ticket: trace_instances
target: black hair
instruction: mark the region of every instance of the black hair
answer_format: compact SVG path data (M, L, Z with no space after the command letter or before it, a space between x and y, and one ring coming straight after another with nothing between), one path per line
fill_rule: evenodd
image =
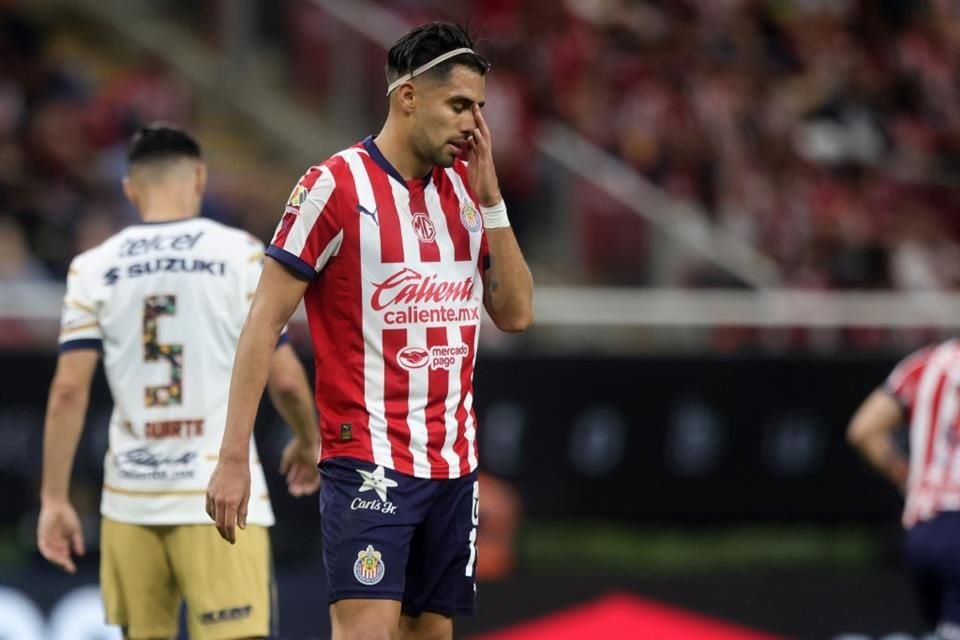
M201 159L201 153L200 146L189 134L170 125L159 123L155 123L142 127L132 136L127 157L129 165L182 158Z
M459 48L474 48L474 40L465 28L453 23L434 21L415 28L399 39L390 49L387 56L386 74L389 83L441 55ZM490 70L490 63L477 53L465 53L447 60L426 72L441 78L446 77L455 65L464 65L484 75Z

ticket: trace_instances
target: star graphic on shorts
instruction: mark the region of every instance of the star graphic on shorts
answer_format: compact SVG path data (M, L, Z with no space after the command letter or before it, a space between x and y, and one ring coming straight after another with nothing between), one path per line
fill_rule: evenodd
M384 476L384 468L378 465L373 472L370 472L358 469L356 470L363 480L361 487L359 488L359 492L363 492L374 489L382 501L387 501L387 489L398 486L397 482Z

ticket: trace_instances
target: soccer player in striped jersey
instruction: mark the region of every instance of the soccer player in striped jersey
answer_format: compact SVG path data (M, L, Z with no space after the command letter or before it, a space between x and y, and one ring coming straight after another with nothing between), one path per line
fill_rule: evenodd
M251 436L242 444L250 452L248 473L254 478L249 527L238 549L225 544L205 513L205 489L216 460L226 416L230 372L238 340L262 266L263 243L244 232L198 216L207 174L197 143L187 134L166 125L144 127L134 137L129 152L129 174L123 188L143 219L73 259L67 282L60 338L60 353L49 396L45 429L41 512L38 527L38 547L46 559L74 573L73 554L83 554L84 544L78 516L69 501L70 472L84 422L91 380L101 354L115 407L110 422L102 492L101 585L108 623L122 626L126 639L175 638L181 601L187 602L190 638L213 640L269 636L272 608L268 529L274 521L264 476ZM285 448L282 461L292 495L312 494L319 485L315 407L305 372L290 344L283 344L266 356L271 399L297 435Z
M264 383L263 364L294 308L303 298L313 342L321 436L321 521L334 638L451 638L453 616L474 613L478 500L476 432L472 382L482 308L502 331L523 331L532 321L532 279L507 218L494 167L490 133L481 113L488 64L475 50L466 31L448 23L429 23L410 31L389 50L387 63L389 114L381 131L310 169L295 185L280 220L238 349L220 461L208 488L208 509L225 538L231 541L246 517L249 488L246 442L256 415L256 397Z
M875 469L892 482L906 497L902 520L906 530L905 555L913 576L924 614L937 631L937 638L960 639L960 373L960 341L951 340L915 352L896 367L883 385L866 399L855 414L848 429L848 439ZM892 436L904 424L909 430L909 458L896 445Z

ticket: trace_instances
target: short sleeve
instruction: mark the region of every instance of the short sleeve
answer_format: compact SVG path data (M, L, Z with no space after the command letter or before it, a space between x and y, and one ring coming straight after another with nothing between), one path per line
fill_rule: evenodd
M898 401L905 412L910 413L914 405L920 380L933 351L933 347L929 347L913 353L898 364L884 382L882 389Z
M98 316L98 304L92 292L92 283L88 282L90 274L85 273L79 259L75 257L68 272L66 292L63 301L59 339L60 352L77 349L91 349L102 350L102 333Z
M298 182L287 201L284 213L266 254L282 263L297 275L311 281L324 267L331 258L338 254L343 237L343 227L337 205L336 180L329 165L311 168Z

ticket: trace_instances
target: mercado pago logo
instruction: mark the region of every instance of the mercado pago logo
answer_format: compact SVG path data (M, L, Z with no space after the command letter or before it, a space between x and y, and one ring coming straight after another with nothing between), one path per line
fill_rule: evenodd
M408 346L400 350L397 354L397 361L400 366L409 371L429 366L431 370L443 369L448 371L453 365L467 357L471 353L469 348L465 343L454 345L437 345L427 348L412 346Z
M389 325L428 324L471 324L480 322L479 300L474 297L474 280L473 276L455 280L443 280L435 274L424 275L412 268L405 268L372 285L374 289L370 301L372 310L383 313L384 322Z

